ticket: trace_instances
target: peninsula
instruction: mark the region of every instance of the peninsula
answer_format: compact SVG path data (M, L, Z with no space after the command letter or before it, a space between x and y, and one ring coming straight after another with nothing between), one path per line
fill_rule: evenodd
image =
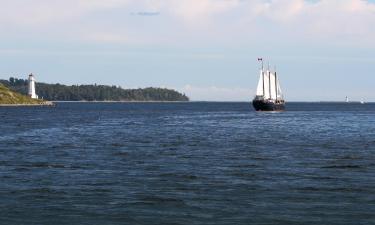
M100 85L95 84L91 85L71 85L71 86L59 84L50 84L37 82L36 87L36 94L41 98L50 101L125 101L140 101L144 102L151 101L167 101L165 102L181 101L185 102L190 100L185 94L180 93L175 90L163 88L153 88L155 87L132 89L124 89L118 86ZM9 80L0 80L1 83L13 91L26 95L28 92L28 80L20 79L11 77Z
M0 82L0 106L12 106L17 105L21 106L26 105L24 106L43 105L52 105L52 103L38 99L33 99L28 96L15 92L6 87L2 84Z

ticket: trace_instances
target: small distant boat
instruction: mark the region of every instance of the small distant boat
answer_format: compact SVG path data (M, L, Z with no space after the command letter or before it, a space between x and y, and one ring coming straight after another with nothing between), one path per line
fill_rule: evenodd
M360 104L364 104L366 103L362 100L361 99Z
M345 101L347 103L349 103L349 99L347 95Z
M285 103L279 82L278 76L276 70L272 72L270 69L264 70L263 63L263 59L258 57L258 61L262 61L262 66L260 71L260 75L258 84L255 98L253 100L252 104L256 111L281 111L285 110Z

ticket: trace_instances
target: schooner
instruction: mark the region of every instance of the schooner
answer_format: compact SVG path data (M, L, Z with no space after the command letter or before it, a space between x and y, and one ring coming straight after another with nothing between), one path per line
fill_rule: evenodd
M263 66L263 60L264 59L260 58L257 60L262 62L262 66L260 72L259 80L257 88L256 95L253 101L253 105L256 111L281 111L285 110L285 103L281 89L278 77L276 70L272 72L269 67L266 71Z

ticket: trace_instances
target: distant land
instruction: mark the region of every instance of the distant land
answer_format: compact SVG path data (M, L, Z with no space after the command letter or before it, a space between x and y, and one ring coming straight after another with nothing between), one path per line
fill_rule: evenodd
M6 87L2 84L0 82L0 105L51 105L51 103L42 100L34 99L33 99L27 96L13 91Z
M36 82L36 92L39 97L49 101L189 101L189 99L186 95L170 89L162 88L155 88L151 87L147 88L131 89L124 89L118 86L100 85L71 85L71 86L59 84L54 84L40 83ZM0 80L0 83L12 90L21 94L26 95L28 90L28 80L20 79L11 77L9 80Z

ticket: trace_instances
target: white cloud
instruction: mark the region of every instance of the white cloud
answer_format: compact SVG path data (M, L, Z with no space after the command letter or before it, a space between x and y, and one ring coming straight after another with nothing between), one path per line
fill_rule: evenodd
M11 1L6 1L2 3L0 1L0 26L8 24L20 26L33 27L37 27L47 25L52 25L56 22L66 22L66 25L71 25L70 22L89 13L99 10L106 10L127 5L130 1L128 0L57 0L53 1L47 0L15 0Z
M302 0L152 0L61 0L14 0L0 3L0 31L7 36L18 36L22 33L33 32L31 35L46 37L50 36L55 40L75 39L79 41L86 40L88 36L93 35L92 40L105 43L135 43L157 44L180 43L184 45L190 42L212 43L241 46L245 43L253 43L257 45L271 41L277 43L293 43L297 41L308 43L312 41L320 43L335 43L368 45L374 47L375 31L372 26L375 22L375 5L364 0L322 0L314 2ZM138 12L158 12L157 17L149 18L130 16L130 14Z
M205 24L212 16L227 12L234 9L240 5L240 0L199 0L195 1L189 0L165 0L163 6L170 14L174 15L178 18L180 18L187 22L191 25L192 24L198 25Z
M259 2L255 5L249 7L253 7L257 10L254 11L256 16L261 16L273 19L277 22L287 22L292 20L298 16L302 13L307 4L304 0L274 0L270 2Z
M361 0L322 0L314 6L306 9L307 17L310 23L308 27L309 31L313 34L322 37L323 35L338 38L348 38L351 42L355 38L358 40L370 41L367 38L363 39L364 35L372 39L375 37L375 33L372 28L375 21L375 5L369 3Z

